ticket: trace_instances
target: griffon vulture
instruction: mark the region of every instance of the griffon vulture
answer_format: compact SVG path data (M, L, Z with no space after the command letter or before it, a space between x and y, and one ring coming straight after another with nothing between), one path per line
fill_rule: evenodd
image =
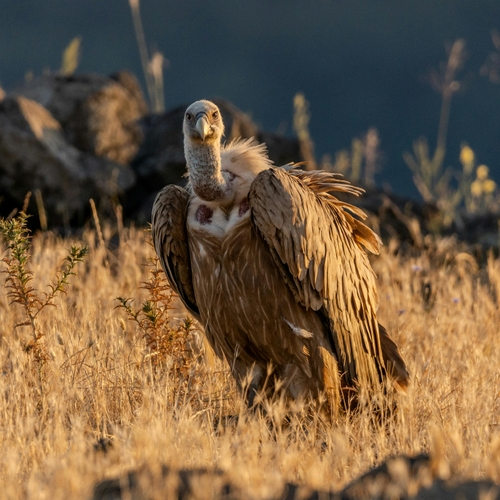
M395 344L377 320L378 302L375 279L365 251L379 253L379 237L358 219L366 218L361 210L330 195L334 191L359 195L362 191L337 175L321 171L303 171L290 165L280 168L273 166L263 145L250 140L236 140L225 146L221 145L224 128L219 109L210 101L200 100L187 107L183 121L184 146L189 182L187 189L174 185L165 186L156 197L152 212L152 233L155 248L170 284L191 314L201 322L210 345L218 356L226 359L240 387L244 380L249 380L248 404L252 405L255 392L268 383L268 366L293 397L318 395L325 391L333 411L364 389L370 394L390 384L404 388L408 380L408 372Z

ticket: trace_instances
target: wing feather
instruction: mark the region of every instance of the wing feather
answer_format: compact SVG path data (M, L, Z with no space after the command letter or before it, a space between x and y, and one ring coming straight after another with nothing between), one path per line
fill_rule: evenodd
M190 196L186 190L176 185L168 185L159 192L155 200L152 211L152 236L155 249L163 269L171 286L178 295L185 306L194 317L199 320L199 312L194 293L187 236L186 219Z
M367 226L353 216L364 218L364 213L359 209L339 200L329 193L334 190L358 195L362 191L345 181L325 172L305 172L292 169L287 171L279 168L270 168L257 176L251 186L249 197L253 224L267 243L276 263L280 267L283 276L298 302L309 308L322 312L328 318L331 336L330 342L336 355L340 371L348 384L365 383L372 386L379 383L386 364L382 349L376 313L378 302L375 279L364 248L375 253L379 251L380 239Z

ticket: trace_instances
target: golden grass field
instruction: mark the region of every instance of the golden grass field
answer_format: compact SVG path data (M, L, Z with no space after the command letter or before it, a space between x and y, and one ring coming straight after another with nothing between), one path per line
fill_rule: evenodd
M226 472L230 480L257 499L277 496L286 481L324 490L340 489L357 476L392 455L431 451L439 460L442 477L500 479L500 343L498 339L500 294L500 262L492 257L480 269L470 255L459 251L454 240L428 241L428 249L408 257L397 256L396 244L387 244L372 262L378 277L381 321L399 345L413 377L407 395L399 399L397 416L379 426L366 410L354 415L341 415L330 425L300 404L266 403L268 418L242 413L242 404L224 364L218 361L207 364L201 357L184 368L167 356L163 363L147 356L146 343L136 322L128 320L116 297L134 297L133 308L146 299L147 291L138 287L148 279L148 259L154 254L144 230L124 229L118 247L106 251L93 231L87 230L78 239L62 239L50 233L39 233L32 239L31 260L35 288L44 291L73 243L88 245L90 252L84 263L79 264L67 292L55 300L56 307L47 307L38 316L48 359L42 365L24 348L30 339L29 328L14 326L24 321L22 306L10 303L5 286L0 289L0 475L1 498L65 499L91 497L95 482L146 466L153 476L162 463L173 467L217 467ZM237 424L216 426L221 416L241 413ZM102 438L113 440L109 452L97 451L94 445ZM182 310L170 310L172 328L183 318ZM424 300L425 282L431 285L431 296ZM161 493L151 488L151 498L164 498ZM287 424L270 426L269 420L280 423L288 415ZM198 351L193 341L186 346Z

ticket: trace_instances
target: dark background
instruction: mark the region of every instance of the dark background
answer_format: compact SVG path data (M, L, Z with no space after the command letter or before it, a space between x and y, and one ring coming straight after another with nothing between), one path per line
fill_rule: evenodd
M310 128L318 156L350 147L352 138L375 126L379 131L384 159L378 182L390 184L395 192L419 197L401 155L420 136L428 136L431 146L435 145L441 100L423 77L446 58L445 45L460 37L467 41L468 60L461 76L467 83L465 91L454 98L452 103L446 164L459 168L458 156L461 141L466 141L474 150L480 163L487 164L493 177L500 181L500 87L479 74L479 69L493 49L490 30L500 30L500 0L430 0L225 0L142 0L140 9L149 46L160 50L170 62L165 72L165 101L167 109L179 104L216 96L225 97L246 112L265 130L280 130L292 135L293 95L301 90L310 102L311 117ZM37 75L48 69L54 71L60 67L62 51L76 35L82 36L82 56L78 71L108 74L121 69L130 69L143 80L128 0L0 0L0 83L7 92L22 82L27 71Z

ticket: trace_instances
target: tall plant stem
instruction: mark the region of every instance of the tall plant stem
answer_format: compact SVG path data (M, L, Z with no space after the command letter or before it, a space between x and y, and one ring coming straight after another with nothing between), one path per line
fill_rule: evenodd
M135 32L138 45L143 72L145 77L146 85L150 103L154 106L155 102L155 86L154 79L149 67L149 59L146 41L141 18L139 0L129 0L129 2L131 9Z

